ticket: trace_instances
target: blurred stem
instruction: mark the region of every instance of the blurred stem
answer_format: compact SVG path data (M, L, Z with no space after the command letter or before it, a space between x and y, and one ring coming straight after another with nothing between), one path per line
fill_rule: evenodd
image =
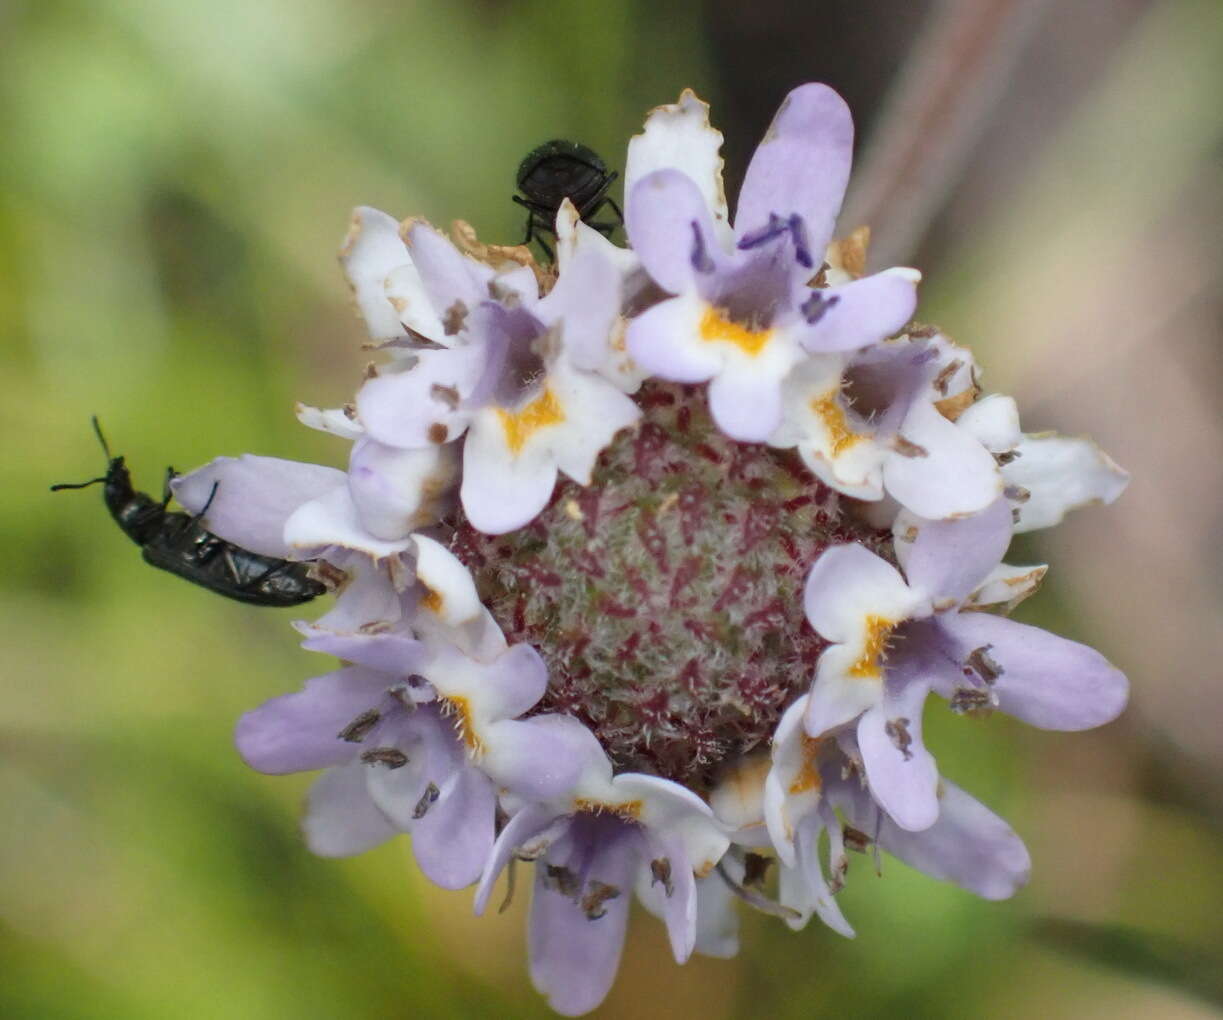
M889 93L841 217L842 232L866 224L872 228L870 260L872 269L908 260L960 174L968 156L1003 93L1022 49L1048 0L944 0L935 9Z

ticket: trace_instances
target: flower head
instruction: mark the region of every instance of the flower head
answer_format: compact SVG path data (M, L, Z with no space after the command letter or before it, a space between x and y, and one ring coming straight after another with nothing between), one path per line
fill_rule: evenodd
M938 692L958 715L1004 711L1037 727L1076 730L1107 723L1125 707L1126 679L1092 649L1005 618L1048 569L1003 563L1013 532L1056 524L1070 508L1117 497L1127 476L1088 441L1022 433L1011 398L981 395L974 357L933 328L913 324L918 273L902 268L864 276L866 234L832 240L849 170L853 128L844 102L824 85L803 85L788 96L752 160L732 221L723 195L719 136L692 92L653 112L629 147L626 171L628 249L617 248L563 202L556 221L558 266L538 264L526 249L482 244L464 223L448 238L425 223L359 208L341 256L359 312L384 357L343 410L297 409L300 419L351 444L345 470L260 457L222 458L175 483L179 499L225 539L274 557L308 559L340 589L334 606L314 623L298 623L306 647L345 663L243 716L236 741L249 764L269 773L325 768L307 807L306 839L321 854L351 853L408 832L423 872L443 887L475 886L475 910L485 911L500 875L522 862L535 868L528 941L532 979L556 1011L573 1016L597 1007L614 981L633 897L665 923L675 959L735 952L739 900L801 929L814 915L846 937L854 933L837 903L851 852L875 847L990 900L1014 894L1031 866L1021 839L998 817L940 775L921 726L927 694Z

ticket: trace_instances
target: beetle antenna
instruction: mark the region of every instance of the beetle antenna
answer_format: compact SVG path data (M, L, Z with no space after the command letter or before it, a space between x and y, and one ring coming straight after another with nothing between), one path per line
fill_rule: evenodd
M58 491L68 489L79 489L88 487L94 484L101 483L107 481L107 477L103 476L80 483L60 483L50 486L50 491Z
M97 416L93 415L91 418L93 428L101 444L108 461L113 459L107 442L104 436Z

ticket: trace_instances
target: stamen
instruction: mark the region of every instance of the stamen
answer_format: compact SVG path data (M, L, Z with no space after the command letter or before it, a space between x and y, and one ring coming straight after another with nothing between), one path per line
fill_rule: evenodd
M413 811L413 819L418 820L424 817L430 808L440 798L440 791L436 784L430 782L427 786L425 791L418 801Z
M808 269L813 268L813 261L808 244L804 220L799 214L795 213L790 216L788 224L795 250L795 257L799 264Z
M1004 670L988 653L993 646L991 643L973 650L965 659L966 664L979 675L989 685L995 683L998 677L1003 674Z
M381 719L381 713L376 709L371 709L362 713L355 718L337 734L337 738L349 742L357 743L361 742Z
M462 300L456 300L446 311L442 320L444 333L448 336L454 336L462 330L468 314L468 308Z
M783 219L774 213L770 213L768 223L765 227L746 233L738 242L736 247L740 250L750 250L786 234L792 232L789 221Z
M815 292L800 306L800 311L809 325L816 325L826 314L832 308L840 301L840 295L825 295Z
M543 881L544 887L553 889L570 899L575 899L581 890L581 884L577 875L567 867L545 864L543 866L545 870Z
M400 768L408 764L409 758L404 752L392 747L380 747L365 751L359 756L362 763L369 765L381 765L392 770Z
M1031 492L1027 488L1016 485L1009 485L1004 490L1004 496L1009 500L1020 503L1026 503L1031 497Z
M885 733L903 756L905 761L912 760L913 754L910 749L913 739L908 729L910 721L907 717L900 717L885 722Z
M597 920L605 915L607 911L603 904L610 900L617 898L621 895L619 888L593 879L587 882L588 891L581 901L580 906L588 920L592 921Z
M893 448L896 453L907 458L923 458L929 456L928 451L925 447L906 439L902 436L897 436L893 443Z
M998 701L997 695L991 690L972 687L957 687L949 700L949 708L957 715L981 716L988 715L997 707Z
M650 865L652 877L651 885L662 883L665 896L669 899L673 894L674 888L671 862L669 858L659 858L651 861Z

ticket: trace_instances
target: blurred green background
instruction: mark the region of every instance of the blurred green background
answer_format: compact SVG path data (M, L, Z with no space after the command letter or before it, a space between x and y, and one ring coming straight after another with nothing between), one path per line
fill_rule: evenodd
M1030 843L1033 882L1011 902L990 905L887 860L880 880L857 858L842 903L860 936L850 943L816 925L796 936L771 919L745 915L741 956L674 967L658 924L638 916L605 1017L1214 1017L1223 1002L1223 663L1218 323L1223 18L1212 0L934 3L645 2L288 0L9 0L0 7L0 310L5 434L0 630L5 666L0 765L0 1016L73 1018L547 1016L525 973L524 895L505 915L472 919L469 893L439 893L416 874L404 839L347 862L311 858L295 831L308 776L269 779L245 769L230 746L236 716L326 667L294 646L290 612L246 610L146 568L104 512L97 491L49 495L49 483L90 478L103 464L87 420L95 412L145 488L157 491L164 467L249 451L342 465L343 445L296 425L293 400L331 407L350 396L365 358L334 255L353 205L474 223L485 241L517 242L523 218L509 200L518 159L546 137L578 137L617 165L646 110L695 86L726 135L730 191L784 91L805 79L831 82L855 107L866 180L903 185L901 198L851 192L850 211L869 209L880 250L926 271L921 314L976 350L988 387L1018 395L1028 428L1092 433L1135 477L1117 506L1084 510L1053 533L1024 540L1018 559L1051 559L1050 582L1019 616L1099 647L1130 673L1135 697L1124 719L1094 734L1061 735L931 713L928 725L943 771L1007 817ZM948 108L953 131L887 168L885 132L915 123L905 104L929 94Z

